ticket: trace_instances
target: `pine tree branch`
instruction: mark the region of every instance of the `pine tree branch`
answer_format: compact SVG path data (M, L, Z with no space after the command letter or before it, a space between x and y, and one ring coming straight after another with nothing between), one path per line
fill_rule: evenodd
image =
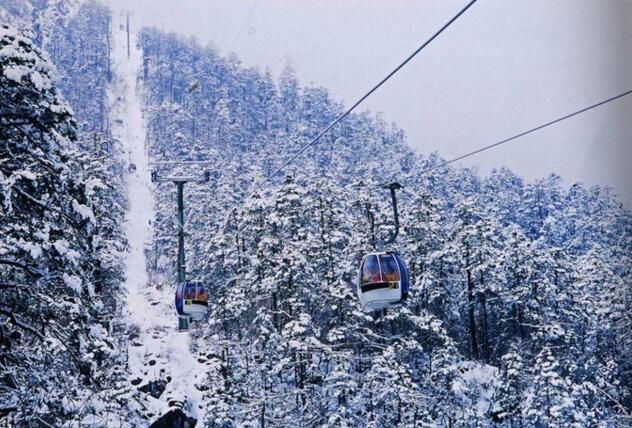
M26 288L26 286L21 284L6 282L0 282L0 289L19 288Z
M38 331L33 327L19 320L14 313L13 309L5 306L0 306L0 313L10 318L13 324L38 336L41 340L45 340L45 336Z
M47 427L54 428L56 428L52 425L51 425L45 421L40 418L39 416L35 416L34 419L38 421L40 423Z
M43 208L56 212L71 222L74 226L81 227L81 224L75 219L58 208L53 207L46 203L34 197L23 190L19 186L15 185L12 187L16 192L25 197Z
M26 151L31 155L34 160L40 163L55 177L58 172L54 168L53 162L35 153L31 150ZM35 146L36 148L39 144L39 142L33 139L30 134L26 132L17 125L16 128L22 135L25 138Z
M23 270L32 276L37 279L48 276L47 274L40 270L21 262L16 261L7 259L0 259L0 264L3 264L19 268Z

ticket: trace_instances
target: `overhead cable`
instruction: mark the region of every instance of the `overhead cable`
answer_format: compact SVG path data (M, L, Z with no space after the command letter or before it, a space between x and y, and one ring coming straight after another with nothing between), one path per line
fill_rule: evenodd
M248 16L247 16L242 25L233 39L230 45L230 48L232 48L236 42L251 19L260 1L261 0L256 0L249 12Z
M470 8L470 7L479 0L472 0L464 7L412 53L385 77L367 92L349 108L335 119L313 139L302 147L292 156L277 169L258 183L252 186L242 200L246 200L250 196L296 160L309 148L313 146L328 132L352 112L363 102L378 89L414 58L418 54L441 34L445 30Z
M530 129L519 133L510 137L459 156L455 158L445 161L426 170L426 172L436 169L483 152L512 141L527 135L576 116L585 112L624 97L632 93L632 89L598 102L589 106L573 112Z

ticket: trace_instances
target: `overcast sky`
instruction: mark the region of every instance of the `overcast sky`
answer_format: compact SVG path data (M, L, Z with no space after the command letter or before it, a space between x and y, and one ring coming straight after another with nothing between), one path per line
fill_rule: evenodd
M395 122L406 131L408 143L421 153L437 151L447 159L491 143L632 88L632 0L531 0L527 1L479 0L475 5L363 105L364 109L383 112L384 119ZM467 3L463 0L106 0L114 10L132 10L132 27L151 25L197 38L202 44L212 43L223 55L234 51L246 66L270 69L277 76L286 64L291 64L302 83L327 87L332 95L350 105ZM577 181L613 186L629 206L632 202L632 95L501 147L462 161L462 165L477 166L483 173L505 165L530 180L555 172L563 176L567 184Z

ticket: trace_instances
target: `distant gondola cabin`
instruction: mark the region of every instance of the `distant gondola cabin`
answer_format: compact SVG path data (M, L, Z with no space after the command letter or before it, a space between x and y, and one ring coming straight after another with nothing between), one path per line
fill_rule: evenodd
M208 296L203 284L199 281L187 281L179 283L176 289L175 302L177 313L181 316L190 318L194 320L198 321L204 318L208 311Z

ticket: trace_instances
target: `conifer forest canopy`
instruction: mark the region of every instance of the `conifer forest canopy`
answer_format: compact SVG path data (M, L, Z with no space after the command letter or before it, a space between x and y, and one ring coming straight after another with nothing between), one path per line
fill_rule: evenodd
M484 175L471 168L445 165L440 153L417 153L409 146L402 129L369 111L355 110L279 174L249 194L250 190L306 145L347 108L321 87L302 84L289 66L279 76L243 65L236 55L225 56L193 39L147 27L128 30L125 16L94 0L0 0L0 426L37 427L423 427L475 427L632 426L632 211L607 187L565 184L557 174L529 182L504 167ZM389 191L381 186L394 182L404 185L398 192L399 230L395 248L407 264L411 292L401 308L365 313L356 294L359 262L395 231ZM185 275L204 285L209 314L179 333L174 301L178 260L177 185L151 182L151 171L158 177L204 177L184 185Z

